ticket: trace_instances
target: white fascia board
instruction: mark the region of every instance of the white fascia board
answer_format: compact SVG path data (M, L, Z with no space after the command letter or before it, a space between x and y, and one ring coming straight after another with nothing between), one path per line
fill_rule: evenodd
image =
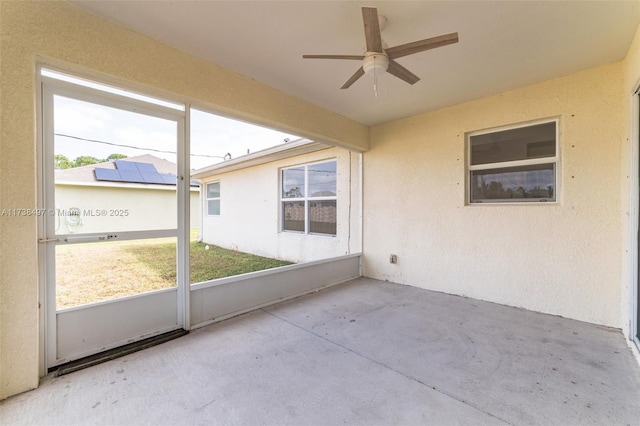
M191 177L197 179L205 178L228 172L289 158L322 150L332 148L332 146L306 139L301 139L296 141L290 142L263 150L234 159L193 171Z

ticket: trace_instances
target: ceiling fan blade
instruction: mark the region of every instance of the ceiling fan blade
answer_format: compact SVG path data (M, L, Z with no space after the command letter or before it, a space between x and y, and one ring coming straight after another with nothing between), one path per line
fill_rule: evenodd
M391 74L412 85L419 81L420 78L395 61L390 59L387 71Z
M338 59L359 60L363 60L365 56L359 55L303 55L302 57L305 59Z
M342 89L346 89L350 87L353 83L365 74L363 67L360 67L345 83L341 88Z
M377 9L373 8L363 7L362 10L363 19L365 32L366 46L367 51L372 52L382 52L382 40L379 25Z
M390 59L394 59L427 50L451 44L458 43L458 33L456 32L426 39L414 42L396 46L386 49L386 52Z

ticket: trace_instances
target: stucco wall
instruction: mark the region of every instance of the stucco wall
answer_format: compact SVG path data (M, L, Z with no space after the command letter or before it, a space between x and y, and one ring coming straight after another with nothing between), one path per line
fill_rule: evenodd
M60 222L58 234L149 230L160 229L177 229L177 206L175 187L153 187L149 188L133 187L97 186L83 186L58 184L55 189L56 205ZM200 214L199 191L191 189L190 194L190 219L191 227L195 228L199 227ZM65 219L65 214L72 208L79 208L82 212L82 227L68 226Z
M626 138L621 159L621 169L625 171L623 185L621 189L623 234L623 247L624 253L629 255L623 257L622 287L621 294L621 319L624 336L629 336L631 330L630 323L635 319L632 311L634 304L630 302L634 297L634 287L637 273L635 269L637 267L631 259L638 258L632 255L638 250L636 233L637 229L639 195L637 181L639 165L637 160L640 156L640 122L637 91L640 87L640 25L623 63L624 78L623 97L624 111L622 117L624 121Z
M340 148L329 148L321 151L209 177L203 180L203 189L207 182L219 181L221 190L221 216L208 216L205 209L203 216L203 239L207 243L264 256L287 260L297 263L321 259L357 252L359 241L359 155ZM307 163L321 161L327 159L336 159L338 176L337 185L337 233L335 237L303 234L279 231L279 169Z
M78 72L87 72L90 76L114 83L125 81L128 87L175 100L192 100L202 107L231 115L319 141L341 144L356 149L367 149L368 128L296 98L224 69L176 50L63 2L18 2L0 1L0 88L0 208L36 208L36 110L36 64L39 60L53 66ZM0 299L0 399L37 386L39 371L39 349L37 233L36 217L2 217L0 224Z
M617 63L372 128L370 150L364 154L364 275L388 280L617 327L621 325L620 311L622 258L621 187L624 175L620 165L625 136L623 117L623 64ZM512 124L547 117L560 117L560 141L559 202L555 204L515 205L465 205L465 132ZM388 260L390 253L398 254L398 265L391 265Z

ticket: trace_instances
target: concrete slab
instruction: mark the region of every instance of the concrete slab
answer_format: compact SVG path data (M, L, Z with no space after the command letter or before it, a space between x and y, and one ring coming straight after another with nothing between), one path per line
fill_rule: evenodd
M363 278L344 286L309 297L277 305L266 310L277 316L409 377L448 396L484 411L511 424L640 425L640 369L619 330L476 300Z
M367 279L358 280L200 329L182 338L109 362L48 381L36 390L6 400L0 404L0 424L24 424L156 424L299 424L443 424L575 424L640 425L640 370L619 331L508 307Z

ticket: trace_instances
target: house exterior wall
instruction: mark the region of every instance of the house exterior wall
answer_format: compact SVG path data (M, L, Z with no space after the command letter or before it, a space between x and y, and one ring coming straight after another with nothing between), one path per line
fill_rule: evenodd
M364 275L371 277L495 302L615 327L621 327L621 287L624 251L621 189L626 183L627 169L620 166L626 142L623 87L624 65L620 62L455 106L373 127L369 151L364 154ZM559 201L555 203L496 205L466 205L465 169L465 133L548 117L559 117L560 138ZM398 264L388 262L390 252L398 255Z
M143 188L139 187L71 185L58 184L55 191L56 205L59 210L60 225L58 234L79 232L86 233L110 231L132 231L162 229L177 229L177 208L175 187L165 188L161 187ZM192 189L190 193L190 218L191 228L199 228L200 210L199 191ZM82 224L80 228L69 227L65 220L65 213L72 208L79 208L82 212ZM106 211L106 215L97 212Z
M640 109L637 91L640 87L640 25L623 63L624 83L622 96L624 111L622 115L625 127L625 141L620 166L622 170L627 172L624 176L624 184L621 189L623 233L623 250L631 256L623 256L623 273L621 297L621 319L624 336L630 336L631 324L638 312L633 312L634 304L629 302L635 298L634 289L636 285L637 264L630 259L637 259L637 240L639 208L639 200L640 196L638 182L640 150ZM636 350L636 355L640 360L640 355Z
M338 256L359 251L359 155L340 148L331 148L320 151L208 177L201 180L204 189L208 182L219 181L221 194L220 203L222 213L218 216L207 216L205 203L203 213L203 241L223 247L264 256L287 260L298 263ZM306 235L298 233L280 231L280 169L287 167L321 161L337 159L337 236Z
M1 1L0 6L0 82L2 95L0 99L0 209L35 209L37 205L37 96L36 64L39 60L62 69L83 70L107 82L127 81L130 89L137 89L178 101L188 98L204 108L316 140L346 146L358 150L367 149L369 131L367 127L210 63L177 50L64 2L15 2ZM39 379L39 358L40 352L37 217L1 217L0 227L0 399L36 387Z

